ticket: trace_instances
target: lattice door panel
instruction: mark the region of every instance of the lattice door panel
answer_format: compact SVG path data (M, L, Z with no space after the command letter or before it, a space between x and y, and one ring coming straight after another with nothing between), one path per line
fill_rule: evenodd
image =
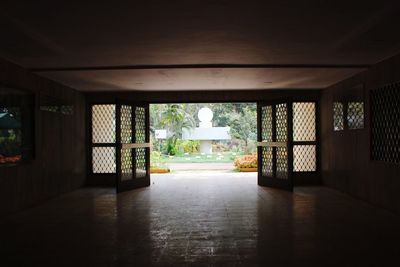
M262 154L261 167L262 175L265 176L273 176L274 171L273 168L273 148L269 147L262 147Z
M146 109L143 107L136 107L135 114L135 142L138 143L145 143L146 141Z
M288 171L289 173L288 166L288 157L287 148L285 147L279 147L277 148L276 149L276 177L279 179L288 179Z
M276 141L281 142L286 142L288 139L288 131L287 112L287 103L284 103L276 105L275 117L276 115Z
M120 159L121 165L121 181L125 181L130 180L134 178L133 167L133 162L132 157L133 149L129 148L122 148L121 151L121 161Z
M276 105L275 113L276 123L276 142L287 142L288 138L288 134L287 105L286 103ZM276 147L276 178L281 179L288 179L288 158L287 147Z
M262 127L261 135L263 141L273 141L273 127L272 123L273 117L273 113L272 106L264 106L261 109L262 114L261 112L262 119L261 117Z
M132 106L122 105L121 107L120 116L121 138L121 143L128 144L128 143L132 143Z
M263 106L261 109L261 135L262 141L269 141L269 142L273 141L273 110L271 105L269 106ZM262 151L261 162L260 161L262 174L264 176L272 176L274 172L273 151L272 147L261 147Z
M147 172L146 168L147 164L146 153L146 148L137 148L135 152L136 162L136 178L142 178L147 176Z
M119 104L117 110L120 120L119 119L118 135L120 143L119 144L119 150L120 155L117 169L119 170L117 177L117 192L125 191L150 185L149 158L149 144L148 113L148 105L124 104Z

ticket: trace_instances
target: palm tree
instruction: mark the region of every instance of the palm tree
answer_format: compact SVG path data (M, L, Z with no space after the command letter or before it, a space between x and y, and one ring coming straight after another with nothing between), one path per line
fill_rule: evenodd
M161 124L167 131L167 150L170 155L174 155L176 152L176 148L177 140L181 138L182 130L187 129L189 130L195 127L195 121L193 116L189 115L187 111L187 104L168 104L166 110L162 114L161 120Z
M156 129L160 129L162 126L162 122L161 124L162 118L164 116L162 116L167 107L167 104L152 104L154 105L150 105L151 112L150 113L150 132L154 134Z

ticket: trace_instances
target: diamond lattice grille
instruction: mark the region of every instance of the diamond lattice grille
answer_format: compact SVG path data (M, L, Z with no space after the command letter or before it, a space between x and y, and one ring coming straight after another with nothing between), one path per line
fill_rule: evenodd
M372 159L375 160L391 163L400 164L400 83L396 83L382 88L371 91L371 145Z
M287 133L288 135L287 128L287 106L284 102L283 104L280 104L276 105L276 141L281 142L286 142L287 140Z
M307 172L316 171L316 104L313 102L294 102L293 105L293 137L294 141L293 152L293 171L298 172ZM298 144L300 141L302 145Z
M136 143L145 143L146 141L146 109L143 107L136 107L135 116L135 133Z
M273 148L271 147L262 147L262 162L261 160L262 166L261 164L262 174L264 176L272 176L273 174Z
M132 157L132 149L130 148L122 148L121 151L121 180L124 181L129 180L133 178L133 174Z
M272 138L272 115L272 106L263 106L262 109L262 129L261 133L262 137L262 141L273 141Z
M343 103L339 102L334 102L333 105L333 123L334 131L340 131L344 130L344 110Z
M92 143L115 143L115 105L92 105Z
M293 104L293 135L294 141L316 141L316 127L315 120L316 122L315 111L315 103L311 102L297 102Z
M146 148L137 148L136 151L135 156L136 154L136 177L139 178L146 177L147 174L146 169Z
M115 162L116 156L116 151L114 147L93 147L92 150L92 169L93 173L97 174L102 173L115 173L116 171L116 166Z
M121 108L121 118L120 116L121 122L121 142L126 144L127 143L132 143L132 107L130 106L122 105Z
M351 129L363 129L364 127L364 103L362 102L349 102L348 105L347 119L348 123L348 128Z
M294 171L299 172L309 172L316 171L316 146L314 145L294 145L293 150L293 161L294 159L293 165Z
M288 158L287 152L287 148L283 147L277 147L276 150L276 177L280 179L288 179L288 163L287 156Z
M135 116L135 133L136 143L145 143L146 141L146 109L143 107L136 107ZM146 160L146 148L138 148L135 150L136 168L136 176L137 178L146 177L147 173L146 168L147 163Z

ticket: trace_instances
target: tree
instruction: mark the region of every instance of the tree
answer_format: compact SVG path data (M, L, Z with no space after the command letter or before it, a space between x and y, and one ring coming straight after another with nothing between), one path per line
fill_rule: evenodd
M229 126L231 127L230 132L232 137L242 140L244 143L244 152L248 153L252 152L249 143L251 141L255 142L257 134L256 128L257 122L257 115L255 107L251 106L244 106L240 112L235 112L231 113L231 121Z
M181 138L182 129L190 129L197 126L197 114L200 109L204 107L208 107L214 112L213 121L213 127L224 127L229 126L231 130L232 141L238 143L243 151L249 153L255 147L252 142L256 140L256 135L257 131L256 127L257 123L256 106L254 103L201 103L197 104L159 104L150 106L151 110L150 114L151 126L151 131L154 136L154 129L165 129L168 131L166 152L170 154L176 154L177 141ZM159 150L163 141L157 140L153 143Z
M153 104L151 105L150 106L150 132L154 134L156 129L160 129L162 126L162 122L161 124L162 118L162 116L164 112L167 108L167 105L165 104Z
M187 107L187 104L168 104L166 110L162 113L161 122L161 126L167 130L167 152L171 155L175 155L176 151L177 140L181 138L182 129L187 129L189 130L195 127L195 121L193 117L189 115L186 111Z

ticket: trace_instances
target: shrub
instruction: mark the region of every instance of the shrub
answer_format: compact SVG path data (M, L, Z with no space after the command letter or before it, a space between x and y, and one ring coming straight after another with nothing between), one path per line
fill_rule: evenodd
M214 152L226 152L230 150L228 145L223 143L214 143L213 145L212 143L212 148Z
M152 168L157 168L166 167L166 163L162 156L161 152L157 151L151 151L150 156L150 164Z
M170 143L168 143L167 146L167 152L168 154L173 156L176 155L177 151L177 149L175 145L176 144Z
M199 141L195 140L178 140L178 145L180 149L182 152L187 153L196 153L199 151L200 143Z
M257 168L257 154L249 154L251 155L238 156L234 161L234 166L237 168Z

